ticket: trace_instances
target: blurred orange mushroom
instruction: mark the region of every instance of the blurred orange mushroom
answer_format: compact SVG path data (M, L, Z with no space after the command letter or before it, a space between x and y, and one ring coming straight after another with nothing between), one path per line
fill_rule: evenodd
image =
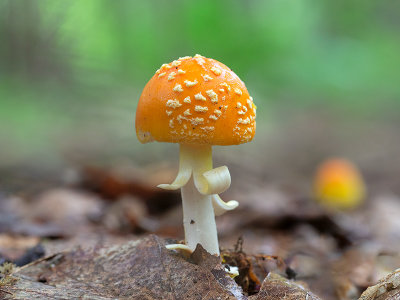
M223 192L230 186L231 180L228 168L224 166L213 169L212 160L212 145L235 145L251 141L254 136L256 125L255 120L256 108L244 84L234 72L223 64L215 60L198 55L192 57L183 57L161 67L150 80L145 87L139 101L136 114L136 133L140 142L145 143L154 141L180 143L180 161L179 172L173 184L160 184L160 188L172 190L181 189L183 206L185 237L186 246L170 244L169 248L186 248L193 251L199 242L211 254L219 254L218 240L214 215L219 215L238 206L238 201L223 202L218 194Z
M318 202L325 206L340 210L349 210L358 207L364 200L366 193L366 188L361 174L355 165L346 159L338 158L333 158L322 163L317 169L314 185L315 196Z

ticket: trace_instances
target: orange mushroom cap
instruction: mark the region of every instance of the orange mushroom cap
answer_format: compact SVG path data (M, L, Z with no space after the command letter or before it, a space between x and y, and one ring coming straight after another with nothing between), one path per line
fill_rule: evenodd
M227 145L239 144L251 141L254 136L256 127L256 108L244 84L234 72L223 64L215 60L198 55L192 57L184 57L162 66L150 80L145 87L139 100L136 115L136 133L140 142L145 143L153 141L192 144Z
M315 195L316 195L318 201L327 206L339 209L351 209L356 207L361 204L366 194L366 190L363 178L356 166L348 160L339 158L334 158L326 161L318 167L314 184Z

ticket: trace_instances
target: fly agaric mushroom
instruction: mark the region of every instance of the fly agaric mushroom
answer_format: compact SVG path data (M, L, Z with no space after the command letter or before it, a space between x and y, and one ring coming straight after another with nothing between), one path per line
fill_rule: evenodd
M317 170L314 185L315 196L316 196L318 202L327 207L341 210L352 209L361 204L365 197L366 190L363 178L355 165L346 159L336 158L327 160L320 165Z
M224 166L213 169L212 158L212 145L235 145L251 141L254 136L256 125L255 120L256 108L244 84L234 72L222 63L199 55L192 57L183 57L168 64L163 64L146 85L139 100L136 115L136 133L140 142L145 143L154 141L180 143L180 159L179 172L173 184L161 184L157 187L169 190L181 189L183 208L185 238L186 248L193 251L199 242L209 253L219 255L219 251L215 217L238 206L238 202L233 200L224 203L218 195L230 187L231 180L228 168Z

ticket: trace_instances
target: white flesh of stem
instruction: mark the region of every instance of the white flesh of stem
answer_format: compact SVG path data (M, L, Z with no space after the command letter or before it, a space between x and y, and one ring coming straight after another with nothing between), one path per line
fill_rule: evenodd
M185 241L187 246L194 251L198 243L202 245L205 250L214 255L214 254L219 255L219 250L216 226L214 212L210 195L204 195L200 194L195 186L192 177L187 184L181 189L182 194L183 216L183 220L185 235Z

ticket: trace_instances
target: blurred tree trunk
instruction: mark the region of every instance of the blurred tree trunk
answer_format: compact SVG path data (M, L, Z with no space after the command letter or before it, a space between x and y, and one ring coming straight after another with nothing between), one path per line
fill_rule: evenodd
M8 0L3 3L0 7L0 34L1 38L0 51L0 63L6 74L13 74L28 79L57 78L61 80L65 79L67 66L65 58L65 49L60 49L53 33L59 28L61 22L60 18L52 20L51 26L43 26L43 22L40 12L40 5L47 5L45 3L34 0L30 1Z

